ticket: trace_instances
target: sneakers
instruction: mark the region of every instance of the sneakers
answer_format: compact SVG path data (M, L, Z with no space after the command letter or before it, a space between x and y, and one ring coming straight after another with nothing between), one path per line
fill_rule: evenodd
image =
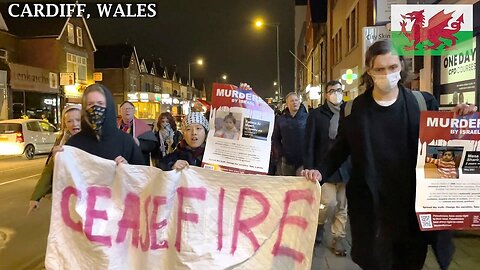
M336 256L345 256L347 255L346 248L347 244L346 243L346 239L343 237L337 237L339 238L334 238L332 245L333 250Z

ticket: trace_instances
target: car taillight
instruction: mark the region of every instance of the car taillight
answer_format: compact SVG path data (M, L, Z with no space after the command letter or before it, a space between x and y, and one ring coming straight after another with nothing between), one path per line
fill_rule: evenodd
M17 132L16 135L16 142L19 143L23 143L24 141L23 133L19 132Z

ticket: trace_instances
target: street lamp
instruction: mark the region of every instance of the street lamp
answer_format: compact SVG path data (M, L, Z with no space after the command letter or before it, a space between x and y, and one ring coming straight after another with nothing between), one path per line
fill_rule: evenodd
M282 95L281 87L280 72L280 66L279 47L279 23L264 23L263 20L259 19L258 18L255 22L255 26L256 28L260 28L264 26L275 27L276 29L276 47L277 67L277 75L278 89L281 97Z
M191 85L191 65L194 64L203 65L203 61L202 59L198 59L196 62L192 62L188 63L188 68L189 74L188 81L190 87Z
M274 86L277 86L277 82L275 80L273 83Z
M225 82L227 80L227 76L225 73L223 76L222 74L222 78Z

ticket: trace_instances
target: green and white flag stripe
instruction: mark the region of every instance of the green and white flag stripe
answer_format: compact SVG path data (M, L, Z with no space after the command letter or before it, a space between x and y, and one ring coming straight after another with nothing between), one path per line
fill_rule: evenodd
M400 55L443 55L450 54L458 48L452 46L452 37L457 44L470 39L473 37L473 5L459 5L453 4L451 5L392 5L391 11L391 39L393 45ZM439 31L427 31L435 25L429 25L429 21L433 16L442 11L446 14L452 13L447 25ZM412 27L415 25L421 27L420 35L412 35ZM428 48L435 45L436 36L441 43L437 48ZM405 28L407 36L402 30L402 22L406 23ZM409 14L413 12L420 16L415 16L411 19ZM413 50L414 40L418 40L417 46ZM460 26L459 32L456 31L455 24ZM444 21L445 18L449 19L449 16L443 16L444 19L436 22ZM423 9L423 22L420 14ZM463 24L461 21L463 13ZM402 15L407 17L403 19Z

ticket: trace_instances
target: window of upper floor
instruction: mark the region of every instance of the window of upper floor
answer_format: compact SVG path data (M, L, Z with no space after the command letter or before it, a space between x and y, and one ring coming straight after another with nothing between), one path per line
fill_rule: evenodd
M68 23L67 26L68 42L72 44L75 44L75 40L74 25L70 23Z
M357 3L350 13L347 19L346 27L348 28L347 43L349 51L350 51L358 44L359 22L358 24L359 19L358 12L359 12L358 1Z
M130 76L130 92L134 92L137 91L137 79L136 75L132 74Z
M7 61L8 59L8 51L4 49L0 49L0 59L2 59Z
M76 31L77 43L78 46L83 47L83 37L82 28L80 27L76 27Z
M342 30L341 27L333 37L332 42L333 47L332 48L333 59L333 63L336 64L341 61L342 57Z
M88 58L77 55L69 53L67 53L67 72L74 72L76 76L76 80L80 82L86 82L87 78L87 59Z

